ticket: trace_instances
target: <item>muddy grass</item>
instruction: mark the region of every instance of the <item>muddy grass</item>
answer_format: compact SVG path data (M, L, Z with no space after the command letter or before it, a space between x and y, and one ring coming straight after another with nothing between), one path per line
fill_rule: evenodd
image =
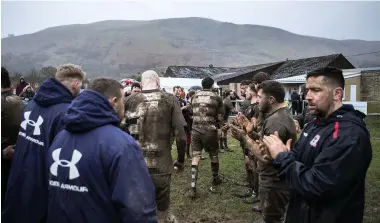
M221 154L220 171L224 183L220 187L220 194L213 194L208 191L212 180L210 159L202 160L199 168L198 183L197 191L199 196L194 201L187 197L190 186L190 170L191 162L187 161L184 173L175 174L172 181L171 195L172 209L173 213L178 217L181 223L196 223L200 222L217 223L221 222L238 223L250 223L260 219L260 215L252 211L252 206L243 203L241 199L231 195L235 191L245 189L236 185L235 182L244 180L245 172L243 165L243 155L237 140L229 139L229 146L235 151ZM371 133L373 152L373 158L367 176L366 203L364 223L380 223L380 123L380 116L376 117L370 117L366 118L366 122ZM175 151L173 148L173 154L176 158Z

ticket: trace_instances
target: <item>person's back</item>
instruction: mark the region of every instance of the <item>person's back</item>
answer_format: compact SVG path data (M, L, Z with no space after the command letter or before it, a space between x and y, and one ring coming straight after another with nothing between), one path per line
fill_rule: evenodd
M300 98L299 97L298 93L294 90L291 94L291 101L296 101Z
M106 78L96 78L89 85L89 89L84 91L73 101L64 118L65 125L64 129L55 139L49 150L48 158L49 182L49 198L48 223L73 222L79 223L128 222L156 222L156 209L154 189L140 149L133 138L117 127L124 112L122 85L114 80ZM116 98L115 102L111 98Z
M170 148L170 141L172 130L173 130L172 123L178 122L178 120L173 120L173 117L180 116L183 118L181 110L179 114L173 114L175 107L179 107L179 104L177 100L174 96L159 90L143 90L141 92L129 97L126 102L126 118L130 133L138 142L146 159L147 165L152 174L164 174L171 173L173 164ZM182 126L187 123L182 122Z
M217 95L210 90L203 90L196 93L192 98L191 103L193 107L193 130L203 133L209 130L217 130L217 124L219 124L219 119L218 115L223 114L220 110L223 103L221 97Z
M2 219L7 222L28 222L33 223L42 221L46 218L47 202L48 177L46 170L46 157L48 149L54 138L63 129L62 118L74 97L79 93L80 85L84 75L80 68L76 69L74 65L63 65L57 72L56 77L65 78L72 74L76 76L70 81L76 84L70 89L56 78L48 79L42 84L34 98L25 108L22 117L12 165L9 178L7 191L5 197L4 206L2 212Z
M209 155L211 163L212 179L212 183L213 187L210 188L211 192L215 192L218 185L222 183L219 177L219 159L218 152L219 154L218 135L218 126L222 122L223 108L223 102L221 97L212 92L212 87L215 81L211 78L207 77L202 80L203 90L196 93L191 100L193 115L193 124L191 141L191 145L193 154L191 172L191 184L190 197L195 200L196 196L196 190L198 171L198 167L201 157L203 148Z
M175 166L178 170L183 170L186 143L185 132L184 128L186 123L182 114L180 106L175 96L164 92L159 89L160 80L158 75L155 71L149 70L142 74L141 82L143 87L141 92L130 96L125 103L125 113L126 123L130 135L136 139L141 149L152 180L156 190L157 213L159 222L166 222L168 218L175 219L175 216L169 213L170 203L170 195L171 175L173 171L173 162L171 152L171 140L172 134L174 131L177 143L178 157Z

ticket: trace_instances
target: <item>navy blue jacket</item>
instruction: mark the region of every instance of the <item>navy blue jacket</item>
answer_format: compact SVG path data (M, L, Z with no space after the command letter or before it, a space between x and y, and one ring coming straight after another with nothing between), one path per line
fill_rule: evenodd
M89 90L85 90L73 101L64 118L65 125L64 129L55 139L49 150L48 160L49 172L49 197L48 222L53 223L94 223L117 222L129 223L136 222L146 223L157 222L155 196L155 189L147 169L142 153L135 140L117 127L120 121L112 106L102 94Z
M46 157L49 146L57 133L63 129L62 119L67 109L74 97L70 91L60 82L55 79L48 79L42 84L34 98L25 108L22 116L20 129L18 138L16 143L15 152L8 182L8 186L2 211L2 221L12 223L38 223L42 221L46 218L47 202L47 189L48 184L46 168Z
M323 121L317 119L311 122L306 126L292 151L288 153L280 153L274 161L274 165L280 169L280 177L291 189L293 193L289 204L286 222L297 223L317 223L321 222L326 223L354 222L359 223L363 221L365 180L367 170L369 166L372 156L372 150L369 133L363 120L364 114L356 110L350 105L344 105L332 114L327 120Z

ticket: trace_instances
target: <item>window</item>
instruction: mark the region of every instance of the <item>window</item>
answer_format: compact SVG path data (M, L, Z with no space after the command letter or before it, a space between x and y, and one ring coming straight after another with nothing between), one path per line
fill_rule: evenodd
M346 100L345 99L345 94L346 88L344 88L343 92L343 96L342 101Z

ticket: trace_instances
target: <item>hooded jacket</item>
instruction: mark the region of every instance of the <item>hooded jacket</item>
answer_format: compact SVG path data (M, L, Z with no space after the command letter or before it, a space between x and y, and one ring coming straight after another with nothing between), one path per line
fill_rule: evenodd
M359 223L363 221L364 203L365 178L372 156L372 150L369 133L363 120L364 114L355 110L352 105L344 105L332 114L324 121L317 119L311 122L306 126L291 152L279 154L274 161L274 165L280 170L280 177L292 190L292 196L289 204L286 222L297 223L317 223L321 222L326 223L354 222Z
M49 190L48 223L65 223L69 222L82 223L92 223L121 222L125 223L142 222L146 223L157 222L155 196L155 189L150 177L141 151L134 139L117 127L120 121L116 113L106 97L96 91L85 90L73 101L64 118L65 126L63 131L58 134L50 148L48 154Z
M21 94L23 90L28 84L29 83L26 83L24 77L20 77L20 81L18 85L17 83L16 90L16 94L19 95ZM23 84L21 81L21 80L24 80Z
M12 163L4 205L2 212L2 220L5 222L14 223L35 223L43 221L46 217L47 203L47 194L48 184L46 164L46 157L49 146L58 132L63 129L62 118L74 96L62 83L55 79L48 79L42 84L34 98L25 108L21 118L21 122Z

